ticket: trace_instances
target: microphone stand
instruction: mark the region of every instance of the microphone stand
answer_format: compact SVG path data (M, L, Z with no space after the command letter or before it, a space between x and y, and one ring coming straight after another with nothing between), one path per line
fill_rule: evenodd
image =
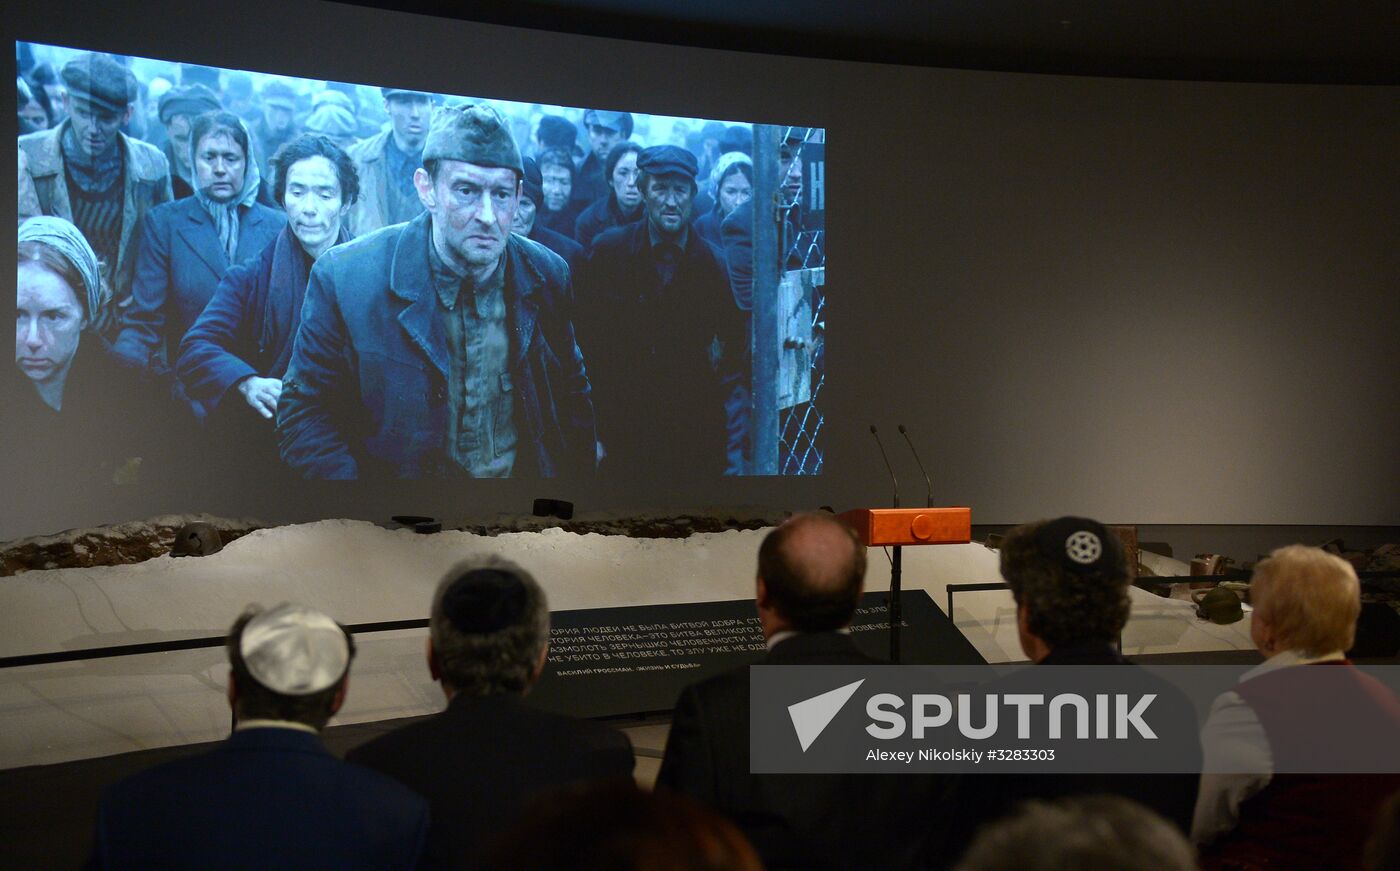
M893 544L891 558L891 575L888 605L890 649L890 662L896 664L900 663L900 628L902 621L900 601L902 574L902 546ZM893 508L899 508L898 483L880 439L876 426L872 424L870 430L876 440L894 486Z
M919 457L905 426L899 423L898 430L906 441L920 471L925 479L926 485L926 507L933 508L931 481L928 474Z
M907 443L926 482L926 507L932 508L932 493L931 480L916 451L905 427L902 423L898 425L898 430ZM892 584L892 590L891 611L892 639L897 638L897 628L901 620L900 608L897 587ZM898 662L897 649L892 656L892 661ZM897 556L900 548L896 545L895 550Z

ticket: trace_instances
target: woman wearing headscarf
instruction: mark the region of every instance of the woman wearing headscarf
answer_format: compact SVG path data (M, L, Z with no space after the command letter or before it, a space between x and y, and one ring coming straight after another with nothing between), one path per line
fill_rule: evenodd
M34 499L48 494L62 499L66 489L53 485L65 481L77 486L134 482L144 461L169 450L171 434L162 425L175 411L162 401L157 388L113 356L99 334L111 308L111 293L102 279L98 258L80 231L64 218L40 216L28 220L18 229L15 364L0 377L0 405L5 411L3 421L7 489Z
M703 214L694 224L698 233L718 249L724 250L720 232L720 224L735 208L751 198L753 186L753 174L751 157L740 152L727 152L719 157L709 178L707 189L714 198L713 208Z
M257 256L275 239L286 223L284 214L257 202L261 178L244 121L233 114L221 111L196 116L190 135L195 186L194 196L162 205L145 215L136 262L132 304L124 314L114 350L135 364L165 374L173 363L181 340L212 297L215 288L231 266Z

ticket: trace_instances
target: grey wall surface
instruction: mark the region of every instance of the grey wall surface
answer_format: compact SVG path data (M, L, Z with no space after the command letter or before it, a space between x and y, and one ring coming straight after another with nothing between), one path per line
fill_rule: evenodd
M5 37L274 72L538 102L827 127L829 176L827 462L821 478L705 481L487 482L451 489L428 482L160 494L120 507L129 514L199 510L285 520L422 511L449 518L488 511L522 512L535 494L572 498L581 510L735 504L844 507L888 503L889 486L867 427L907 423L935 477L935 502L973 506L975 522L994 525L1069 511L1141 524L1400 524L1400 341L1400 89L1118 80L905 68L689 49L469 24L303 0L251 0L215 17L203 3L90 4L50 0L25 5L4 17ZM125 517L77 492L61 516L38 517L10 499L0 511L0 539ZM909 504L923 495L902 443L891 443ZM657 432L657 450L686 450L685 433Z

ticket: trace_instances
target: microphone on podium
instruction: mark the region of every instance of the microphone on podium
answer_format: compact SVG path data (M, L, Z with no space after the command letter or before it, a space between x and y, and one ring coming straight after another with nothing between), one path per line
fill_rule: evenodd
M889 461L876 427L873 423L869 428L876 441L894 487L893 507L899 508L899 491L897 479Z
M904 425L899 423L898 430L904 437L926 482L926 507L933 507L931 481L926 470L921 461Z

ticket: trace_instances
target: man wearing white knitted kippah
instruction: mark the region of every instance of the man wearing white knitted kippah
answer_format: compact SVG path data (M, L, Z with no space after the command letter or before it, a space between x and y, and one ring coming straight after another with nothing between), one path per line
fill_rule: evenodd
M418 864L428 829L428 806L423 798L380 774L337 760L321 743L319 732L344 701L354 645L346 630L328 616L300 605L284 604L269 610L250 608L234 623L226 642L231 666L227 692L236 723L231 737L211 751L170 762L124 780L105 791L99 811L92 868L412 869Z

